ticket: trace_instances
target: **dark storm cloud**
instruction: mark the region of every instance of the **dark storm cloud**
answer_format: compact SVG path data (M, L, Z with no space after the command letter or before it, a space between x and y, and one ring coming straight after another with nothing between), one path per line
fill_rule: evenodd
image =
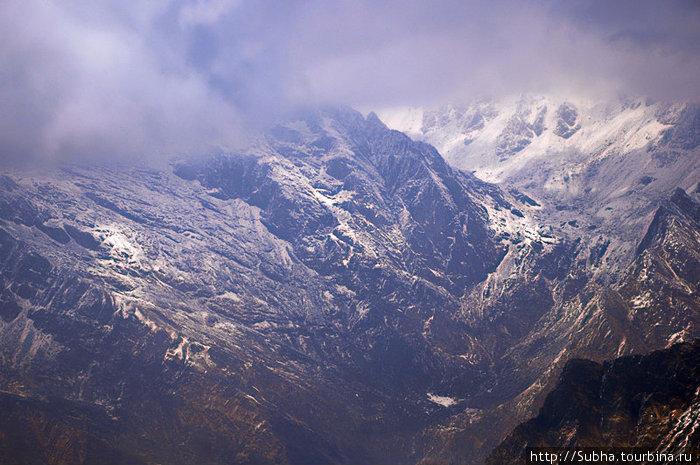
M593 95L640 94L663 99L697 99L700 95L700 15L697 2L604 1L566 2L321 1L169 0L146 2L7 0L0 5L0 160L127 159L189 153L215 145L233 146L243 141L246 133L268 123L295 106L316 103L344 103L364 108L404 104L426 104L518 92L587 93Z

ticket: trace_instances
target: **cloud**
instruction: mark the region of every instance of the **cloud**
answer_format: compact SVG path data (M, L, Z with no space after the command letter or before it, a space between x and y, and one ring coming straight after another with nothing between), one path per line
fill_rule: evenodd
M367 109L391 105L444 103L508 93L539 92L647 95L657 99L700 100L700 7L693 1L670 2L641 0L561 2L521 1L468 2L458 1L328 1L177 0L117 2L81 0L7 0L0 4L0 153L0 161L129 160L152 159L201 151L213 145L234 146L244 142L248 133L265 126L296 106L318 103L343 103Z
M73 160L133 160L145 157L157 158L200 149L208 144L224 142L234 143L242 138L240 116L237 110L218 95L205 77L178 60L178 50L154 49L149 46L148 31L140 28L139 20L148 25L155 18L134 16L117 20L118 11L90 11L80 14L57 4L30 1L5 4L2 8L0 40L4 45L0 52L0 68L4 70L0 83L0 149L4 160L58 161Z
M225 14L238 4L239 0L196 0L183 6L180 11L179 18L181 25L204 24L211 24L217 22Z

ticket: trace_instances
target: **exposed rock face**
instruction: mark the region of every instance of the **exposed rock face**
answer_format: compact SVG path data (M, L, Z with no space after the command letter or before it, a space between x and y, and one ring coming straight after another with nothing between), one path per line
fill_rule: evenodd
M521 115L516 115L509 120L506 127L497 140L496 150L496 154L505 159L508 155L512 155L522 150L529 145L536 134L535 131Z
M8 418L24 418L25 437L0 421L0 461L89 462L100 453L113 462L188 463L477 463L519 422L533 415L568 359L579 356L602 360L624 354L645 352L698 336L698 203L681 191L662 202L644 237L626 245L634 252L632 260L609 263L620 238L599 234L569 234L584 228L542 222L545 205L515 189L504 190L448 166L433 147L386 128L372 113L367 118L345 107L309 112L275 129L246 152L178 163L173 170L68 168L55 173L10 173L0 179L0 386ZM541 108L523 116L534 139L547 111ZM465 123L474 130L491 116L487 107Z
M578 113L575 107L571 104L567 102L563 102L557 110L557 115L556 126L553 131L558 136L567 139L573 135L581 127L578 123Z
M642 356L627 356L603 364L577 359L567 363L555 388L548 396L538 416L518 426L508 438L493 451L486 463L496 465L525 464L525 447L638 447L658 452L678 454L695 452L700 440L700 339L695 342L675 345L669 349Z
M493 393L505 393L489 410L468 410L452 417L447 425L430 431L428 442L439 444L422 463L453 463L466 456L482 460L495 444L490 442L492 431L507 431L515 427L514 420L530 417L544 402L544 396L553 386L561 369L571 357L583 357L599 361L630 353L641 354L679 342L697 339L700 320L700 301L697 297L700 241L697 210L700 205L679 189L660 206L632 261L621 271L616 286L602 285L591 278L597 267L600 244L579 244L542 257L522 267L518 275L501 278L496 274L480 285L467 306L477 315L475 319L495 329L489 340L484 331L481 344L494 344L494 354L501 354L495 362L498 371L493 380ZM500 289L495 297L490 289ZM570 261L563 257L577 257Z
M499 263L505 247L489 237L487 211L479 204L485 196L488 203L503 209L513 208L497 189L449 167L432 147L412 141L402 134L390 131L372 114L366 121L357 113L335 114L335 123L325 128L322 115L311 115L301 122L298 130L278 126L260 152L275 154L261 159L232 157L210 161L202 166L180 166L176 171L196 178L207 188L216 190L215 196L222 199L238 198L261 209L261 221L275 235L293 244L296 253L306 262L325 271L343 272L347 267L343 260L355 260L361 265L374 267L381 258L403 268L427 271L423 278L436 284L459 287L481 280ZM428 271L428 267L448 271L442 278ZM405 257L391 257L392 250L401 250ZM353 237L357 231L365 234L357 239Z

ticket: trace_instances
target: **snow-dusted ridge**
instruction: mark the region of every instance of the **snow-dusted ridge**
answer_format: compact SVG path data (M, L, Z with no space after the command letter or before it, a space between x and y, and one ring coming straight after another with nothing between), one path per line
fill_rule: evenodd
M383 109L377 113L388 126L434 145L451 165L508 189L515 188L535 199L543 208L536 220L561 228L559 233L573 237L605 234L614 242L610 250L628 259L658 203L678 187L690 192L696 190L700 176L700 140L696 128L700 113L695 105L652 102L642 98L600 101L572 96L520 95L492 101L482 101L433 108L407 107Z
M576 151L582 158L603 157L614 152L634 151L659 140L669 121L683 109L683 105L667 105L659 103L647 103L644 99L610 102L598 102L585 98L523 95L494 101L475 102L461 106L450 105L438 108L407 107L389 108L378 111L378 115L388 126L430 143L435 146L450 164L464 170L473 171L482 179L493 182L503 182L514 176L529 164L542 159ZM558 131L563 120L560 110L567 107L574 108L573 121L568 132ZM509 147L506 139L510 137L522 137L523 144Z

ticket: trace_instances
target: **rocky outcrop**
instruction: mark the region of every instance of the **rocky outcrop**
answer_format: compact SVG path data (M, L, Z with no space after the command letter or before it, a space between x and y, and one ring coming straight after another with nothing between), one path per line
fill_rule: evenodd
M517 427L509 437L493 451L486 463L496 465L525 464L527 447L561 447L572 448L637 447L666 454L692 453L700 440L700 434L697 427L700 416L700 339L695 342L675 345L669 349L642 356L623 357L602 364L585 360L571 360L564 368L557 385L549 395L537 416Z
M553 131L553 133L562 138L567 139L573 135L581 127L578 123L578 113L575 107L571 104L567 102L563 102L557 109L557 117L556 126Z

